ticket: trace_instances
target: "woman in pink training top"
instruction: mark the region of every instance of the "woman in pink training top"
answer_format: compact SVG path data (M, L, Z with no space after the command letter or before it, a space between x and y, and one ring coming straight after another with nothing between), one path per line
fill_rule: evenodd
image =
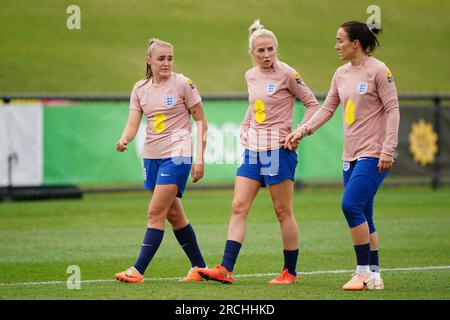
M144 147L144 186L153 193L148 208L148 219L147 228L139 255L133 267L114 276L117 280L134 283L144 281L143 275L154 255L158 249L163 237L166 218L171 223L175 236L191 262L192 267L187 276L179 281L199 281L204 280L197 274L197 269L206 266L197 242L195 232L187 219L180 198L182 197L192 166L192 181L196 182L202 178L204 173L203 157L206 144L206 136L207 126L202 106L201 97L192 81L180 74L173 73L172 69L174 56L173 47L170 43L157 39L150 39L147 51L147 73L145 79L137 82L132 91L130 101L130 110L127 124L116 146L117 151L122 152L126 150L129 142L133 140L137 132L143 115L147 118L146 137ZM192 140L190 118L191 114L197 126L197 145L196 159L192 165Z
M340 59L350 61L336 70L331 83L331 87L323 106L308 122L301 125L286 138L285 146L291 148L292 143L297 144L301 138L313 133L331 118L341 102L343 109L344 146L343 151L343 179L345 189L342 200L342 210L349 226L357 261L356 271L350 280L342 288L346 290L383 289L384 285L380 275L378 253L378 240L373 221L373 201L377 191L394 162L394 152L397 145L399 121L400 117L397 93L392 74L383 62L371 56L378 43L375 33L379 33L377 29L371 30L366 24L354 21L344 23L338 30L336 46Z
M253 201L259 189L268 185L272 197L273 207L279 221L282 235L284 259L284 265L282 273L268 283L275 284L288 284L297 281L296 272L296 267L299 250L299 240L297 223L292 208L292 198L295 168L297 164L297 155L296 151L284 149L281 140L291 132L292 122L292 111L297 97L307 109L303 122L309 119L319 107L317 100L296 71L285 63L277 59L278 46L276 37L272 32L266 29L256 20L249 29L249 51L253 59L254 67L247 71L245 78L247 83L249 96L249 107L241 127L241 142L245 146L245 150L242 161L237 171L227 239L221 264L212 269L200 269L199 274L206 279L213 280L228 284L233 282L233 269L246 233L247 216Z

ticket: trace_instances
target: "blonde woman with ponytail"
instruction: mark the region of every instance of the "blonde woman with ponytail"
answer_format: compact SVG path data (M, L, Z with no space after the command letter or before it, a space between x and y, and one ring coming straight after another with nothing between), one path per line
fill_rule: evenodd
M274 210L280 224L283 245L284 263L281 274L268 283L273 284L289 284L297 281L296 267L299 253L299 239L298 228L292 205L293 188L295 169L297 165L297 151L283 148L281 140L291 133L294 105L297 97L307 109L302 123L308 120L318 108L319 104L296 70L277 58L278 42L273 32L267 29L257 20L249 27L249 50L254 66L245 74L249 95L249 106L244 120L241 126L241 142L245 148L242 161L237 171L227 237L222 263L213 269L204 268L199 270L200 275L207 280L213 280L228 284L233 282L233 269L246 234L247 216L253 201L260 188L268 185L272 200Z
M195 233L185 214L181 199L192 167L192 181L197 183L204 175L204 152L206 145L207 125L200 96L193 82L181 74L172 72L174 57L173 47L170 43L157 39L150 39L148 46L146 60L147 68L146 77L135 84L131 94L128 121L116 146L117 151L124 152L136 135L143 115L147 120L147 125L143 156L144 178L144 186L152 192L147 213L148 218L147 227L138 258L133 266L122 272L115 274L116 279L124 282L135 283L144 281L144 273L161 243L166 219L171 223L175 236L191 262L191 268L186 277L179 281L203 281L196 270L206 266L197 242ZM197 126L197 148L194 163L190 116L194 119Z

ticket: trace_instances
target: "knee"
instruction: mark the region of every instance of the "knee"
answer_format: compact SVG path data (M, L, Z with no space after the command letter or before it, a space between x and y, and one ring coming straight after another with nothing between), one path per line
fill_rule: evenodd
M179 219L179 215L176 210L170 209L167 214L167 220L173 225L177 223Z
M150 208L147 213L148 221L152 224L164 224L166 217L164 210L157 208Z
M345 197L342 200L341 207L345 217L350 227L353 227L365 222L366 220L365 216L364 216L362 208L357 201L354 201L353 199Z
M353 200L345 197L342 200L341 204L341 208L345 216L350 216L354 214L352 214L355 210L355 204Z
M167 215L167 219L174 229L179 229L185 227L189 222L186 217L183 211L176 210L171 208L168 213Z
M231 210L233 215L242 216L246 216L247 212L248 212L249 206L246 202L241 200L233 199Z
M274 203L273 207L276 214L277 218L279 221L281 223L292 215L292 208L288 205L281 203Z

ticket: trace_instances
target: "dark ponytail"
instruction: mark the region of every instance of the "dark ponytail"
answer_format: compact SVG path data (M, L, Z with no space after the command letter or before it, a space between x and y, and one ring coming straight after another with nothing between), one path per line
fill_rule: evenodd
M370 54L380 45L376 36L382 30L376 26L372 26L370 28L364 23L356 21L350 21L341 25L341 29L342 27L348 35L349 40L352 41L358 40L360 43L362 48L365 53Z

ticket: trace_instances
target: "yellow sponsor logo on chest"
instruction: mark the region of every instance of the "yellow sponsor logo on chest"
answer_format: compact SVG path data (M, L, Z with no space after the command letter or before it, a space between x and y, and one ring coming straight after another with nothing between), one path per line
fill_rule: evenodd
M266 117L265 110L265 106L263 101L258 99L259 100L255 100L254 104L255 114L255 118L256 122L260 123L264 122L264 121Z
M355 106L354 102L350 99L348 99L348 100L345 107L345 120L346 122L349 126L354 123L355 119L355 113L354 115L355 110Z
M166 118L165 114L155 114L153 117L154 122L153 125L154 130L159 133L163 132L165 129L166 125L164 121Z

